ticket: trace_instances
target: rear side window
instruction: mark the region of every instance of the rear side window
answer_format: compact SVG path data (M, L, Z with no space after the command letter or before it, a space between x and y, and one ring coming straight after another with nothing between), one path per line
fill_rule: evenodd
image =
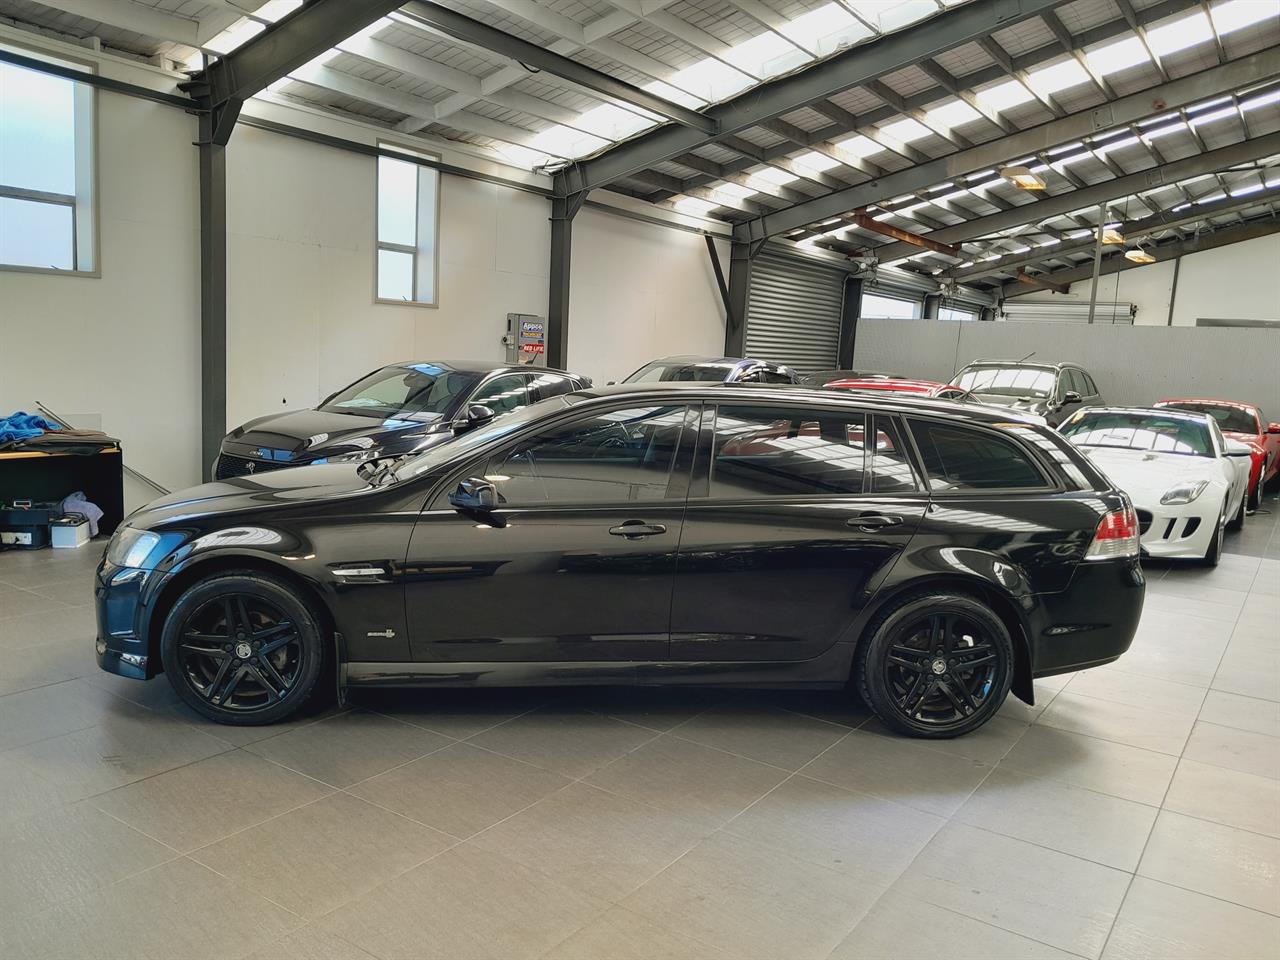
M875 419L875 441L872 464L873 490L878 493L900 493L917 491L918 485L901 434L896 424L889 418L878 415Z
M822 494L859 494L865 489L866 458L864 417L856 413L814 412L784 408L720 406L716 414L710 481L710 496L717 498L749 498Z
M1084 371L1078 371L1084 382L1086 396L1092 396L1097 395L1098 391L1096 386L1090 375Z
M912 420L909 426L920 450L931 491L959 491L993 489L1031 489L1042 488L1048 485L1040 470L1023 450L1011 441L988 433L924 420Z

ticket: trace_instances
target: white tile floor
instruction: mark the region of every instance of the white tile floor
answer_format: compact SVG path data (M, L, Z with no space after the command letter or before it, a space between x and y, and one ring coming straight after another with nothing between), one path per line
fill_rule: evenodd
M1133 651L1110 667L1039 683L1036 707L1013 702L976 736L932 745L890 737L856 704L836 695L610 690L361 694L352 707L272 728L230 729L203 722L178 704L163 680L144 685L100 674L93 662L89 577L98 550L0 554L0 956L8 958L585 958L1123 958L1280 957L1280 502L1272 495L1214 571L1150 564L1147 606Z

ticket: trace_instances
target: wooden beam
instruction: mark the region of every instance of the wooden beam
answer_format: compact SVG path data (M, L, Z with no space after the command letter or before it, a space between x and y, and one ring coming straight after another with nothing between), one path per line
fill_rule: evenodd
M957 246L949 245L875 219L864 211L857 211L848 215L849 222L863 229L903 242L911 244L939 253L960 259L965 258L962 250Z
M1026 273L1025 268L1020 268L1016 275L1016 280L1034 288L1048 290L1062 294L1067 294L1070 288L1069 284L1051 282Z

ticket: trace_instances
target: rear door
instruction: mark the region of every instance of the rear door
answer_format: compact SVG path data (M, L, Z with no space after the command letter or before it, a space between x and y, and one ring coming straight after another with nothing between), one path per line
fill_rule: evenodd
M681 542L672 605L672 659L688 661L796 661L818 656L840 640L909 541L928 505L895 419L848 408L746 401L708 405L704 411Z

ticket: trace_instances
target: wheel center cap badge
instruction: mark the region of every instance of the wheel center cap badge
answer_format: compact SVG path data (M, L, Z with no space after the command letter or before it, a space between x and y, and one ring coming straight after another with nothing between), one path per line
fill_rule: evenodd
M940 675L945 673L947 668L944 660L940 659L935 659L931 665L932 672L936 675Z
M236 645L235 650L236 657L243 659L248 659L252 654L252 647L247 643L241 642Z

